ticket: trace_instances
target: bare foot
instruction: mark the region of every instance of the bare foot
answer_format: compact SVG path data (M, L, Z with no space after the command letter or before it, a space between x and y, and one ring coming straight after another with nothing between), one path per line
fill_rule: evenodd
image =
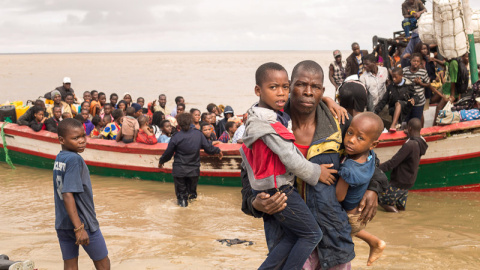
M386 246L386 244L384 241L380 240L377 244L376 246L370 246L370 252L369 257L367 262L367 266L371 266L375 260L376 261L379 257L380 258Z

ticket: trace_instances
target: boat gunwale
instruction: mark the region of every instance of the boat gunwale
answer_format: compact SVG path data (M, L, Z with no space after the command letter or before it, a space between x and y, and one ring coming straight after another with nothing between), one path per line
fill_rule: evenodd
M149 145L133 142L135 143L126 144L112 140L107 140L87 138L87 148L104 151L138 154L161 155L167 149L168 143L158 143L154 145ZM440 126L435 126L421 129L421 135L429 142L447 138L448 133L472 130L480 128L480 120L475 120ZM21 126L9 123L4 128L5 134L20 136L37 140L59 144L57 134L43 130L38 132L34 132L27 126ZM393 133L383 133L380 138L379 148L401 145L407 139L407 135L403 132L397 132ZM242 144L220 144L216 146L222 150L224 156L240 156L239 150ZM202 150L201 156L208 156ZM1 121L0 125L4 125Z

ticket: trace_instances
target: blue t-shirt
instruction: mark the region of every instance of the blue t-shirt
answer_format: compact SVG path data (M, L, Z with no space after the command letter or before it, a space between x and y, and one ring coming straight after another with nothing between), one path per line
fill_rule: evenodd
M161 135L160 135L157 141L159 143L169 143L171 138L164 134L163 134Z
M372 177L375 170L375 153L371 150L367 160L365 163L359 163L351 159L346 159L341 165L338 173L345 181L349 185L347 193L343 202L341 203L344 209L347 211L351 210L357 207L368 187L370 181Z
M66 151L61 151L56 158L53 170L53 178L55 209L55 229L73 230L74 228L66 210L63 200L63 193L73 193L79 217L82 223L84 223L85 229L89 229L90 233L98 230L99 226L94 207L93 196L89 172L88 168L83 159L80 155L74 152Z

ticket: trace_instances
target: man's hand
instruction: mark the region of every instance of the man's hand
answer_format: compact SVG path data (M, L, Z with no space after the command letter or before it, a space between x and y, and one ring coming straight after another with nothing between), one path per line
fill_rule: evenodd
M272 215L281 211L284 210L287 205L286 203L287 199L287 196L283 193L278 192L271 196L266 193L262 192L258 194L257 195L252 203L252 205L255 209L259 211L267 214Z
M359 204L359 211L361 211L361 214L358 220L358 221L362 221L363 224L367 224L367 222L371 221L375 216L377 211L378 201L378 196L376 192L371 190L367 190Z
M414 98L412 98L408 100L412 105L416 105L415 104Z
M345 124L346 119L349 119L347 110L339 105L335 103L331 103L327 105L330 107L328 107L333 116L342 124Z
M89 237L85 229L81 229L81 230L76 232L75 234L76 238L77 239L75 244L77 245L81 245L88 246L89 244Z
M420 77L416 77L414 80L415 84L421 85L421 81L422 82Z
M335 176L332 175L338 172L338 171L334 169L329 169L335 164L322 164L320 165L321 169L321 174L319 180L321 182L327 185L329 185L334 184L336 180Z

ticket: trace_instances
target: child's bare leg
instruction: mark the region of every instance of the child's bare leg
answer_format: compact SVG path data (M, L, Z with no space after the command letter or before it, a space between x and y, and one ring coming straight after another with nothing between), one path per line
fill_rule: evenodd
M64 260L64 270L78 270L78 257L75 258L67 260Z
M381 256L386 246L386 243L380 239L364 230L361 230L356 236L366 242L370 247L370 252L369 257L367 262L367 266L369 266Z
M401 113L401 104L398 102L396 102L395 105L395 109L394 114L392 118L392 123L390 129L391 131L396 130L396 126Z
M110 261L108 256L103 259L99 261L94 261L95 268L98 270L110 270Z

